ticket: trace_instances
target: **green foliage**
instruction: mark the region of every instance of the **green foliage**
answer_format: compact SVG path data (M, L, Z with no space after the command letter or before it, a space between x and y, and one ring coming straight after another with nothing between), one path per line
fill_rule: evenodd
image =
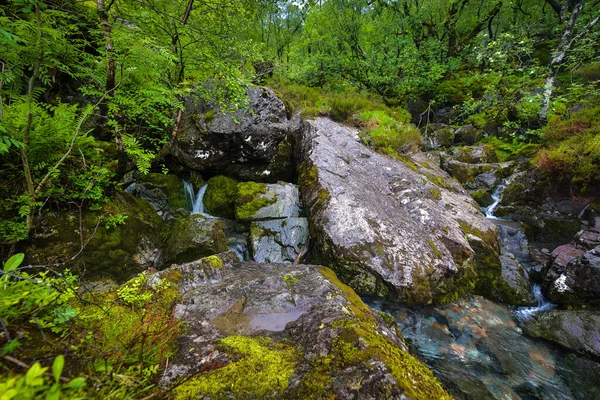
M75 394L87 384L84 378L75 378L64 383L60 380L64 366L65 361L63 356L60 355L54 359L52 367L52 373L53 383L46 375L47 367L42 367L39 362L34 363L27 371L24 376L20 376L12 377L0 384L1 400L24 400L40 398L41 395L47 400L58 400L65 396L71 396Z
M394 155L414 152L419 150L421 145L421 138L419 130L412 124L401 123L390 117L383 111L373 111L362 113L360 117L364 130L360 135L365 143L386 154Z
M8 331L16 330L24 326L34 327L38 329L47 329L56 334L63 335L67 333L67 323L77 315L78 309L71 305L71 300L75 297L77 288L76 284L77 280L68 270L57 276L47 270L32 274L28 273L26 267L19 267L24 258L22 254L17 254L7 260L1 272L0 285L3 289L0 293L0 315ZM1 351L5 353L13 352L18 344L15 339L10 340L7 336L7 342ZM10 337L15 338L16 336L14 331Z

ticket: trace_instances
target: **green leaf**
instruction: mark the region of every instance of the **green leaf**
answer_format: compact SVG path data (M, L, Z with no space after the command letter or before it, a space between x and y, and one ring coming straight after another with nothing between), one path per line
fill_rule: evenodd
M64 367L65 362L64 357L65 356L60 355L59 356L55 358L52 368L52 373L56 383L58 383Z
M60 384L56 383L46 392L45 400L59 400L61 396L60 397L61 392L60 388Z
M85 379L82 377L78 377L65 384L63 387L67 389L78 389L83 387L87 384L86 383Z
M33 366L30 367L25 376L25 383L31 387L43 385L44 382L42 376L48 368L46 367L42 368L40 363L36 362Z
M5 272L9 272L17 268L22 262L24 258L24 254L22 253L18 253L9 258L6 262L4 266L4 270Z

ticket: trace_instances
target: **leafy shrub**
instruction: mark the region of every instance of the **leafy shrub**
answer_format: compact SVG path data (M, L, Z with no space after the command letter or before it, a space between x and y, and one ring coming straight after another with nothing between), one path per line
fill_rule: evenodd
M575 71L575 75L583 81L586 82L591 82L600 80L600 62L596 62L594 63L590 63L585 65L581 67Z

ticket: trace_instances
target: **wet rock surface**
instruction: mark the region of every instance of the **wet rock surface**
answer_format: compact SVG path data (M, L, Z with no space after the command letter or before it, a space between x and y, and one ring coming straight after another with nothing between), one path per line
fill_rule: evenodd
M145 175L137 171L127 175L124 180L125 191L132 194L138 198L148 201L156 211L159 216L166 220L170 220L178 213L184 212L189 207L186 203L183 181L178 176L170 174L149 173Z
M530 336L542 338L559 344L572 350L598 357L600 357L600 311L578 311L553 310L537 315L523 323L523 331Z
M302 248L307 241L309 233L308 220L305 218L287 218L265 221L259 221L251 223L250 234L250 241L253 260L259 263L269 263L292 262L296 259Z
M294 173L293 158L293 134L299 127L299 119L289 119L283 102L269 89L254 87L247 89L249 103L247 109L224 114L214 105L201 100L194 96L187 98L179 135L171 150L171 155L188 168L200 171L214 171L243 180L274 182L278 180L291 181Z
M169 365L160 384L167 387L181 378L186 379L172 390L177 398L204 396L208 398L304 398L314 396L322 398L377 399L383 394L392 399L450 399L428 369L406 352L406 347L395 331L380 315L370 310L350 288L339 282L331 270L319 266L240 263L228 253L181 265L164 272L171 275L180 274L179 287L183 299L175 309L175 316L188 324L187 333L180 339L178 356Z
M551 300L563 306L592 306L596 307L600 306L600 245L596 245L600 237L600 229L590 229L578 233L571 243L557 247L552 253L552 257L545 267L546 272L544 278L542 287L545 296Z
M475 286L476 274L482 280L494 280L499 276L501 269L496 227L486 220L476 204L461 187L423 154L396 160L379 154L361 144L356 131L320 117L305 128L302 139L302 163L300 167L300 184L305 205L309 215L322 262L332 266L344 281L361 293L413 303L426 304L433 301L451 301Z

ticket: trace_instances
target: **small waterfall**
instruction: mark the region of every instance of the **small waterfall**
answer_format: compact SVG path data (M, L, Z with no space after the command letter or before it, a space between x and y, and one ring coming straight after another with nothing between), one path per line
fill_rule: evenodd
M207 188L207 184L205 184L199 189L197 193L194 193L193 189L193 185L188 181L184 181L184 187L190 201L191 207L191 214L198 214L210 218L214 218L214 217L206 213L204 208L203 199Z
M497 186L493 194L492 195L493 203L485 209L485 215L487 219L494 220L499 220L501 221L505 219L497 217L493 214L501 202L502 196L507 187L511 184L515 177L521 173L515 173L504 180L501 184Z
M543 295L541 291L541 285L535 283L532 288L532 292L534 296L538 303L538 305L533 307L521 307L517 308L514 312L515 316L521 321L526 320L530 318L537 313L544 311L547 311L558 307L554 304L549 302Z

